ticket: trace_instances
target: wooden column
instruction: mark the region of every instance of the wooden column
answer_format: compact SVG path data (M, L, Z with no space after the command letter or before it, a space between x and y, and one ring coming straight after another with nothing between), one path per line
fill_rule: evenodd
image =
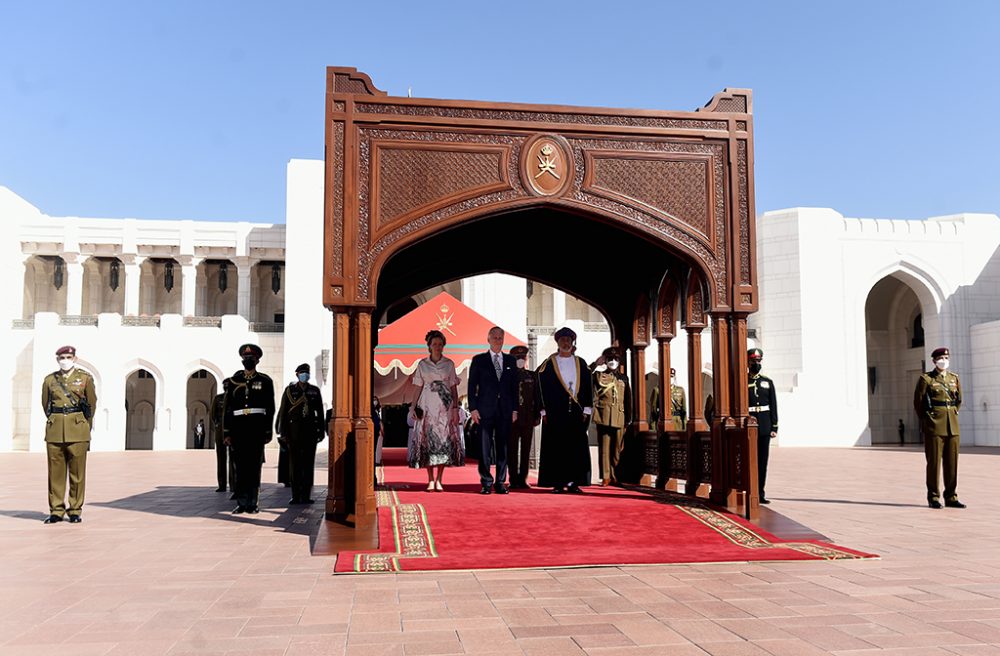
M688 467L689 475L685 483L685 494L692 495L697 495L701 487L700 477L701 465L700 459L697 455L700 448L700 440L695 434L706 430L707 426L703 416L703 408L700 401L702 396L701 367L701 340L702 326L685 326L688 350L687 354L689 379L688 392L688 421L687 425L688 445Z
M645 352L646 344L634 344L630 349L631 359L632 393L632 424L635 428L636 433L648 430L649 426L647 415L647 408L645 372Z
M744 515L750 519L757 519L760 513L757 462L757 427L749 425L748 370L747 345L747 315L743 313L734 313L731 318L732 329L731 338L732 351L730 360L732 364L733 374L731 386L732 396L730 413L738 427L742 428L745 458L743 463L746 468L748 488L744 501Z
M369 526L376 518L376 502L374 492L374 427L371 417L372 389L372 377L371 312L367 310L358 310L354 314L351 326L353 369L355 373L353 401L353 414L354 462L346 464L355 468L354 514L356 527Z
M676 490L677 482L670 476L671 456L670 451L674 444L666 433L675 429L672 416L671 361L670 344L675 335L675 311L678 299L678 289L675 278L668 271L661 281L656 300L656 321L655 334L658 346L659 376L659 418L657 427L659 451L659 472L655 487L662 489Z
M730 480L731 462L735 456L727 441L726 425L730 423L730 396L731 362L730 358L728 318L726 313L718 312L711 314L712 327L714 415L711 427L712 435L712 458L713 482L710 498L714 503L727 507L735 507L737 495L733 488L739 482Z
M332 519L345 520L350 512L347 501L345 457L349 435L351 431L351 409L350 398L351 394L350 361L350 316L344 311L335 311L333 323L333 347L331 355L332 401L333 412L329 432L330 437L328 471L328 493L325 510L327 517Z
M686 325L685 329L687 333L687 352L689 381L688 392L688 425L689 431L704 431L708 428L704 418L703 406L701 402L703 391L701 370L702 364L702 349L701 340L704 327L700 325Z
M671 384L670 371L671 367L670 344L672 337L658 337L658 366L660 395L659 402L659 417L657 429L661 433L674 429L672 417L671 391Z
M712 321L713 375L713 393L716 418L725 418L730 416L731 371L728 316L724 313L714 313L710 316Z
M632 423L635 428L635 435L649 429L645 372L645 349L649 344L651 319L650 314L650 300L648 294L642 292L636 302L632 328L631 352L632 358L632 387L633 409Z
M732 330L731 337L732 351L731 356L732 370L730 415L739 418L747 417L749 404L747 379L748 375L747 340L747 315L735 312L732 316Z
M658 347L659 399L659 418L655 429L658 435L660 454L660 469L655 484L655 488L676 491L677 483L664 468L669 459L666 454L670 447L670 440L666 433L675 429L672 416L670 371L671 367L670 354L670 342L672 337L657 336Z

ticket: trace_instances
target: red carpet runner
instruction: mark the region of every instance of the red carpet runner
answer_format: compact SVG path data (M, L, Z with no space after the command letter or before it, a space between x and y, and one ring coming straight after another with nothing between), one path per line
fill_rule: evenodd
M783 542L734 515L716 510L688 496L638 489L588 487L585 494L552 494L546 487L500 495L481 495L476 463L444 470L444 492L426 492L426 471L409 469L403 463L405 449L385 450L384 486L377 490L380 548L377 552L339 552L335 573L563 567L567 566L847 559L875 556L817 541Z

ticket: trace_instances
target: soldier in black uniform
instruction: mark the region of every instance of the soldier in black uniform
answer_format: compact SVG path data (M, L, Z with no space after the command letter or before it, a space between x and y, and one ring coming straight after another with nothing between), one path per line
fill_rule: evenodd
M517 418L513 423L508 445L508 460L510 489L529 489L527 479L529 468L529 460L534 430L541 421L541 399L537 373L526 367L528 351L527 346L515 346L509 351L516 361L518 382L518 395Z
M236 464L237 478L236 483L237 507L234 514L259 512L259 488L265 443L271 442L273 421L275 412L273 380L265 374L256 371L256 367L263 353L261 348L254 344L245 344L239 348L244 370L237 371L231 378L231 386L226 393L224 409L223 430L225 444L233 447L232 455Z
M222 383L223 391L214 397L211 412L211 426L215 443L217 466L217 478L218 486L215 492L225 492L227 488L227 473L229 487L232 492L231 500L236 498L235 471L235 461L231 456L231 447L227 446L223 437L223 422L225 407L225 395L231 384L231 378L225 378Z
M765 494L765 486L770 443L771 439L777 437L778 421L776 394L773 381L760 373L763 353L759 348L748 349L749 371L748 385L749 389L749 414L757 419L758 429L757 450L758 468L759 502L764 505L770 503Z
M282 396L275 424L275 431L279 436L279 442L287 446L292 495L291 504L309 504L314 502L311 496L315 464L316 444L324 438L323 420L324 416L321 392L317 386L308 383L310 376L310 365L303 363L295 369L297 380L286 387Z

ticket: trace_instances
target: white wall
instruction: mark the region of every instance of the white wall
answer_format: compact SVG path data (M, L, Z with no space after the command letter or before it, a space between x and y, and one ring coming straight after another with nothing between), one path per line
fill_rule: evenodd
M284 372L275 382L282 388L294 378L294 370L301 362L310 364L313 383L320 386L326 406L330 407L332 396L329 371L323 376L322 367L324 350L332 353L333 320L331 312L322 305L323 250L324 238L323 216L324 182L324 162L317 160L291 160L287 166L286 241L285 295Z
M971 349L976 355L972 363L970 374L962 377L963 387L963 405L959 417L971 419L976 427L976 444L986 446L1000 446L1000 320L974 326L971 331ZM963 436L963 442L969 443L968 436Z

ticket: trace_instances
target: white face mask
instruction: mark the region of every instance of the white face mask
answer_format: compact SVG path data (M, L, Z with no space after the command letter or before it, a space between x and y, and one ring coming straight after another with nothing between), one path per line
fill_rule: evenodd
M941 358L934 362L935 365L939 370L944 371L948 369L949 365L949 359Z
M70 370L75 366L75 362L71 359L63 360L62 359L58 361L59 368L65 372Z
M617 370L619 366L619 362L616 360L609 360L607 363L608 369L613 370L611 371Z
M516 363L517 368L522 369L526 366L526 360L524 359L518 359L517 358Z

